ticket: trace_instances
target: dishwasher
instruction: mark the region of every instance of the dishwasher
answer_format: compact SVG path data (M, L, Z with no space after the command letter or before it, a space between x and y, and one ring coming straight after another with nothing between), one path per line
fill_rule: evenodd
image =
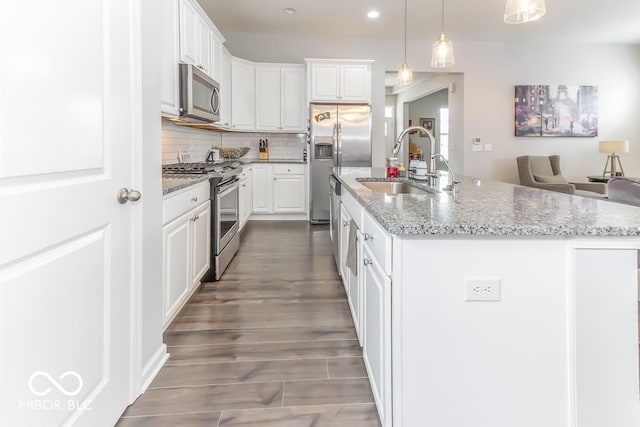
M330 235L336 266L339 266L340 261L339 256L339 235L340 213L340 206L341 184L332 173L329 177L330 189Z

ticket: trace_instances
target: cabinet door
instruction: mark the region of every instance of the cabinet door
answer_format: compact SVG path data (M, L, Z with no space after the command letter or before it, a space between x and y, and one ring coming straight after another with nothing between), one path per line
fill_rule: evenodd
M163 227L163 255L164 259L163 266L164 273L163 278L163 306L164 322L165 326L179 308L189 291L191 283L190 270L190 230L191 214L186 214Z
M255 67L246 61L232 58L231 65L232 101L232 128L236 130L255 130Z
M260 131L277 131L281 130L280 120L281 104L281 88L280 67L276 66L260 65L256 67L256 129Z
M356 64L352 65L346 64L340 66L340 94L339 98L341 102L370 102L371 84L370 68L368 65Z
M304 175L280 175L274 177L273 211L276 213L305 213L305 179Z
M339 93L340 87L339 83L340 67L338 64L331 64L318 63L314 64L311 64L311 84L311 101L337 101L339 98Z
M211 42L212 32L206 21L197 14L196 26L197 42L196 65L207 74L211 75Z
M197 23L199 19L198 15L192 3L188 0L180 0L180 60L185 63L196 65L200 65L197 62L197 56L198 32Z
M305 89L305 71L304 67L282 67L280 71L280 86L281 90L280 101L280 130L287 131L298 131L303 132L306 130L305 121L308 113L305 107L304 97Z
M231 126L231 96L232 98L231 89L231 59L232 57L230 53L223 45L220 46L221 54L221 71L219 85L220 83L220 95L221 99L220 116L220 120L217 124L227 128Z
M160 3L161 11L161 73L161 114L176 118L179 114L179 74L179 70L178 65L180 52L179 17L179 4L178 0L168 0Z
M211 237L211 202L206 202L192 211L189 219L191 223L191 247L192 251L191 262L191 289L198 285L202 277L208 270L210 265Z
M348 250L349 229L349 225L351 217L345 208L341 204L340 208L339 231L339 269L345 289L348 296L349 288L349 270L346 265L346 261Z
M385 275L373 256L367 245L363 245L364 249L363 257L364 291L364 337L363 358L368 372L372 390L380 418L383 426L389 426L391 421L390 412L391 345L391 316L390 279Z
M220 39L215 35L213 31L210 31L210 48L211 46L210 55L210 61L211 67L210 76L216 81L220 84L222 69L222 43Z
M272 196L271 192L272 184L272 180L271 167L268 165L255 165L253 168L253 184L252 211L255 213L272 213Z
M244 187L246 209L243 221L245 225L251 216L253 203L252 201L253 195L253 167L247 169L246 174L247 178L245 183L246 187Z

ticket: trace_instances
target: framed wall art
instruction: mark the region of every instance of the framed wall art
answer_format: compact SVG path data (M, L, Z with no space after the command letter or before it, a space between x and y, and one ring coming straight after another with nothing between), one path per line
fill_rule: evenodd
M543 85L520 85L515 87L515 137L594 137L598 135L598 86Z
M421 118L420 121L420 126L421 126L428 130L435 136L435 118Z

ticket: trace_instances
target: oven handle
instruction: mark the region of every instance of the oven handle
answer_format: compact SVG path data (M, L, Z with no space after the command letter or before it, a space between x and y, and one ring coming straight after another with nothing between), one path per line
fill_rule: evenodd
M217 193L218 197L222 197L226 195L228 193L238 188L238 186L239 178L237 178L232 181L224 185L217 188Z

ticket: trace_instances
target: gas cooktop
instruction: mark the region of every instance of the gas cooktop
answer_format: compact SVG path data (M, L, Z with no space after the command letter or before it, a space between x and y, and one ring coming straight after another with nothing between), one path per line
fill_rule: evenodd
M194 174L225 173L239 169L239 162L233 162L211 163L207 162L195 162L191 163L179 163L163 165L162 168L164 174Z

